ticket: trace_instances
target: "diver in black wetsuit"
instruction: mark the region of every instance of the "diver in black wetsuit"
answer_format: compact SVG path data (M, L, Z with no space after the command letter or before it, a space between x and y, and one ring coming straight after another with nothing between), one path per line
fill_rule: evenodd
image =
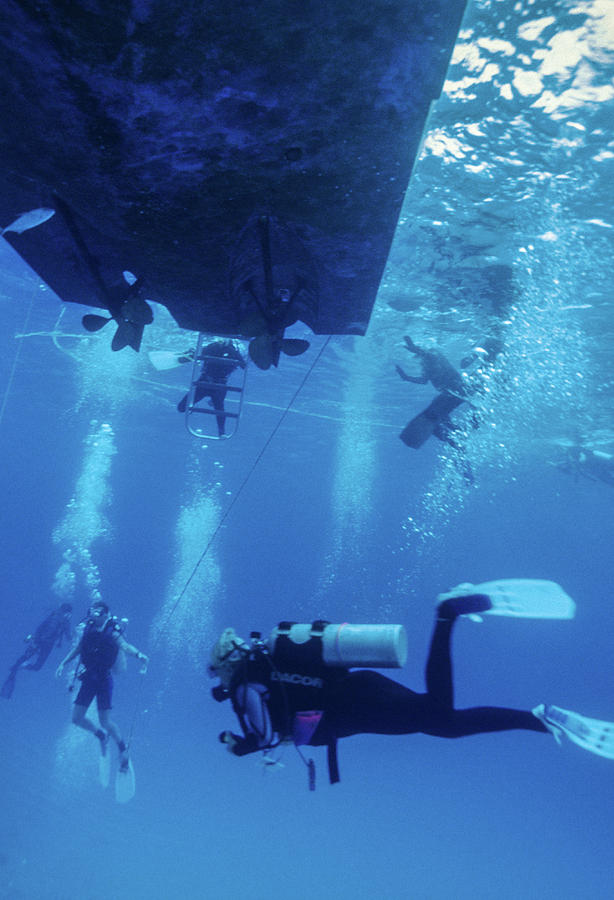
M544 733L551 731L533 712L499 707L479 707L455 710L450 645L452 629L458 615L482 612L491 607L488 598L480 594L448 599L440 603L426 667L426 693L417 693L378 672L362 669L357 671L321 666L310 671L298 666L295 672L280 671L273 660L253 652L230 628L225 631L213 650L210 672L220 678L221 685L213 691L216 700L230 698L244 735L222 732L220 739L232 753L238 756L273 747L289 737L297 743L328 747L331 782L338 780L335 749L337 739L364 733L395 735L421 733L439 737L453 738L488 732L521 729Z
M83 669L79 677L81 686L74 703L72 719L73 724L94 734L100 742L102 754L106 756L109 734L117 741L120 756L120 768L124 771L128 768L129 760L127 747L117 726L110 718L113 684L111 671L121 650L143 662L142 674L146 671L148 657L123 639L121 623L109 614L109 608L104 602L98 601L92 605L88 617L78 629L78 641L58 666L55 676L60 677L66 664L79 656ZM97 701L98 716L101 728L97 728L93 721L87 717L87 711L95 697Z
M426 409L412 419L401 432L400 438L408 446L418 450L431 435L453 448L457 454L456 462L466 482L472 484L474 480L471 466L464 457L464 439L467 435L466 429L454 423L451 417L452 411L464 402L470 402L469 397L476 389L476 385L463 377L439 350L427 350L414 344L409 336L405 336L404 340L407 349L419 358L421 367L421 376L410 376L398 364L395 369L403 381L426 385L429 381L439 392ZM479 427L479 418L474 410L470 422L473 429ZM474 358L466 357L463 362L467 367L474 362ZM496 355L494 344L489 352L483 349L482 353L490 352ZM476 348L475 355L476 360L480 358Z
M436 350L427 350L415 345L409 336L404 336L407 349L419 358L421 367L421 376L410 376L397 364L396 370L402 380L417 384L425 384L429 382L440 392L423 412L410 421L401 434L401 438L405 444L417 450L432 435L459 451L463 450L453 436L455 432L460 430L452 421L450 413L465 400L470 392L469 385L442 353Z
M202 363L202 369L195 387L194 404L198 404L205 396L210 398L212 407L215 411L219 437L223 437L225 433L225 422L224 403L227 391L225 386L231 374L238 368L245 369L246 363L242 355L231 340L212 342L204 346L201 351ZM184 413L187 405L189 394L186 394L179 403L177 407L179 412Z
M63 603L46 618L37 628L33 635L28 635L26 650L13 665L9 671L9 675L0 690L0 696L9 699L13 692L17 673L21 668L32 671L40 671L55 646L61 646L63 639L70 640L71 633L70 622L72 607L69 603Z
M468 392L467 383L442 353L437 350L427 350L414 344L409 336L404 337L406 349L419 358L421 369L421 376L409 376L401 366L397 365L396 370L402 380L418 384L426 384L430 382L436 390L464 398Z

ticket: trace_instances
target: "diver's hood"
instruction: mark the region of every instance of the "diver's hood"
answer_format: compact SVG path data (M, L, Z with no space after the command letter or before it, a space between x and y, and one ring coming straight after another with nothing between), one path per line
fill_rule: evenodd
M212 649L210 657L210 671L217 676L225 687L229 687L236 665L244 658L245 652L249 646L235 631L232 627L228 627L222 633L220 637Z

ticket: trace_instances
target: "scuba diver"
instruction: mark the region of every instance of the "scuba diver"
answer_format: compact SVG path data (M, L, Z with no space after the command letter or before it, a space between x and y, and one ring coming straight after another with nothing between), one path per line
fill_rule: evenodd
M421 376L410 376L397 364L396 370L402 380L417 384L426 384L430 382L439 392L426 409L412 419L405 427L399 436L407 446L418 449L433 435L457 450L462 450L454 436L454 432L461 430L453 422L450 416L451 412L465 401L469 392L469 385L442 353L436 350L426 350L415 345L409 336L404 336L405 347L419 358L422 372Z
M224 403L227 392L226 384L231 374L238 368L246 369L246 362L232 340L217 340L202 347L199 358L202 362L201 372L196 383L193 401L193 405L197 405L204 397L209 397L216 416L219 438L225 437L226 416ZM182 398L177 407L179 412L184 413L186 409L189 397L189 393ZM189 361L189 356L180 357L180 361Z
M614 487L614 454L584 446L576 445L569 449L568 458L563 462L557 464L557 468L572 475L576 478L583 477L592 481L598 481Z
M111 672L120 650L144 663L141 672L145 673L149 660L147 656L125 640L122 635L123 625L116 617L110 615L108 606L102 601L97 601L92 606L86 619L78 628L78 641L56 669L56 677L61 677L65 666L76 657L80 657L76 676L82 683L74 703L72 721L77 726L94 734L100 743L102 757L107 755L109 734L117 741L120 757L120 771L127 771L129 764L128 749L117 726L110 718L113 683ZM96 697L100 729L87 716L88 707Z
M337 740L361 733L396 735L419 733L448 738L518 729L568 738L591 752L614 759L614 724L594 720L554 706L539 705L533 711L495 707L455 709L450 644L453 628L459 616L490 613L501 615L543 618L572 618L576 605L555 583L511 580L477 585L462 585L438 598L435 626L426 666L426 693L418 693L370 668L350 672L351 665L399 666L404 663L403 654L396 651L396 661L383 662L374 655L362 654L360 659L342 656L343 629L399 628L403 626L353 626L316 622L311 627L282 622L267 644L258 639L251 647L230 628L225 630L211 652L210 673L221 681L212 691L215 700L230 699L243 734L223 731L219 740L236 756L269 750L285 742L327 747L330 783L339 781L336 753ZM314 787L314 766L303 757L309 768L310 790ZM265 755L265 763L272 765L276 761ZM293 641L292 629L301 630ZM361 638L354 640L358 651ZM335 631L327 637L327 628Z
M473 384L457 371L443 354L437 350L427 350L415 345L409 336L404 336L406 349L419 358L421 366L421 376L410 376L397 364L396 370L402 380L418 384L426 384L430 382L439 392L427 407L407 424L400 434L400 439L408 446L417 450L432 436L447 444L456 452L458 457L455 461L467 483L473 484L474 480L471 466L464 456L464 442L462 438L467 436L467 429L452 420L451 413L464 402L470 402L468 397L478 389L478 384ZM470 424L473 429L478 428L480 423L475 408L471 415ZM475 348L475 359L481 359L485 351L480 348ZM474 358L466 357L463 361L468 367L474 362ZM496 355L494 345L492 351Z
M0 690L0 695L8 700L13 694L17 672L21 668L32 671L40 671L55 646L61 646L63 639L70 640L71 634L70 621L73 607L68 603L62 603L59 608L55 610L38 626L33 635L29 634L25 639L27 644L25 652L17 660L9 671L8 676Z
M441 352L437 350L428 350L415 345L409 336L404 337L406 349L419 358L421 369L421 376L409 376L400 365L396 365L396 370L402 380L418 384L426 384L430 382L437 391L444 392L460 397L465 397L469 391L464 379Z

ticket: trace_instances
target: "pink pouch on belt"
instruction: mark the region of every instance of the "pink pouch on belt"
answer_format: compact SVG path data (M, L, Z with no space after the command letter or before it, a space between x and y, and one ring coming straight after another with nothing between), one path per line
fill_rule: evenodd
M310 711L300 711L295 714L293 726L293 741L298 746L308 744L312 737L321 720L323 713L322 711L308 710Z

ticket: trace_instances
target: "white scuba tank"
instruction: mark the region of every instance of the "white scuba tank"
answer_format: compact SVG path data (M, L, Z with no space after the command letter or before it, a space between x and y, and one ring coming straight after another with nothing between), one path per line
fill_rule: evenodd
M306 643L312 636L319 636L322 640L322 658L324 663L331 666L356 667L397 668L404 666L407 658L407 636L404 626L385 624L326 624L321 631L310 624L292 624L289 629L277 627L271 632L267 645L270 652L274 652L277 639L282 635L287 637L296 644Z

